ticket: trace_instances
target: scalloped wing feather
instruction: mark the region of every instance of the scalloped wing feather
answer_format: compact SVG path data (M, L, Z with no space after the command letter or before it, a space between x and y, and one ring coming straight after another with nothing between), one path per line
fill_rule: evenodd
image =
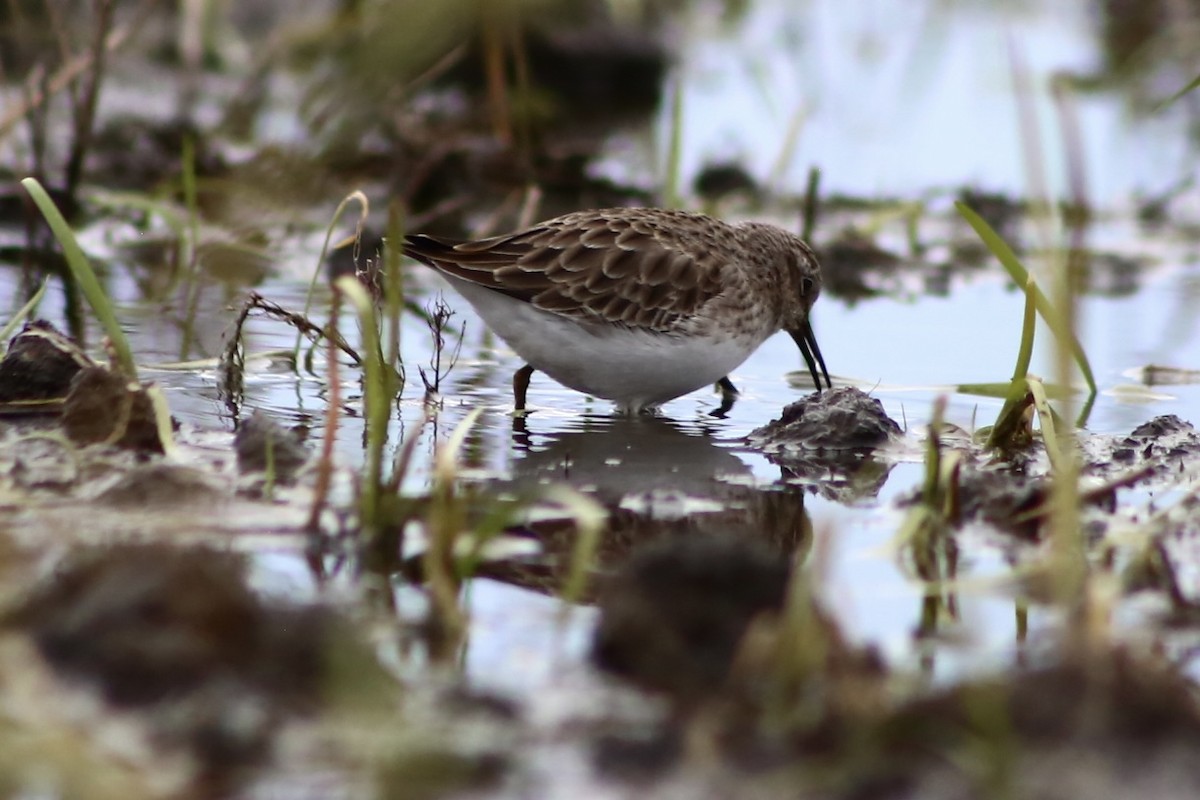
M449 275L518 298L546 311L571 317L603 321L662 331L693 315L721 292L720 276L724 263L713 255L736 239L731 226L701 215L654 209L612 209L572 214L550 220L524 231L474 241L457 242L424 235L405 237L405 253Z

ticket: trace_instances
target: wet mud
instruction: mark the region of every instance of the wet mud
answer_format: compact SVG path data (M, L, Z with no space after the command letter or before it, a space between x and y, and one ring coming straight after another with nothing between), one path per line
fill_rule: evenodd
M1041 656L1038 662L1000 676L970 679L905 700L890 691L896 680L878 653L848 644L784 561L735 541L678 540L649 547L632 558L605 601L592 650L597 664L668 698L674 711L662 717L655 736L607 733L594 743L595 765L613 778L642 786L655 779L669 786L682 767L716 757L724 766L711 778L753 796L773 796L785 786L819 797L974 797L1001 786L1021 797L1067 797L1085 790L1115 799L1134 786L1181 798L1200 787L1191 767L1200 715L1189 680L1174 664L1107 643L1078 641L1077 647ZM772 647L794 646L786 672L769 657ZM966 757L976 767L964 769L956 759Z
M22 332L11 340L0 367L0 408L13 415L39 411L57 413L61 418L62 430L71 441L81 446L103 443L142 453L163 453L164 449L154 402L143 386L116 371L93 362L76 342L57 331L50 323L38 320L27 324Z
M95 362L82 351L77 344L62 334L47 321L30 322L9 342L0 366L0 403L10 404L33 401L64 401L69 393L72 381L80 371L95 366Z
M22 603L5 613L2 626L7 635L28 637L46 664L65 682L85 686L114 708L135 713L153 739L166 748L187 751L195 761L196 781L214 791L266 757L284 715L315 712L321 705L330 618L322 609L272 607L247 588L242 560L230 554L165 544L127 544L77 551Z

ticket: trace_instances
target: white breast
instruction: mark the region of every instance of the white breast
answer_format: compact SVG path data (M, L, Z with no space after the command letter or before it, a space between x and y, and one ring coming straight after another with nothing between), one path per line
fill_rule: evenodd
M530 304L462 280L443 276L476 310L485 323L530 365L572 389L616 402L624 408L634 410L658 404L716 382L742 363L763 341L722 335L714 338L662 334L600 322L582 322L538 309Z

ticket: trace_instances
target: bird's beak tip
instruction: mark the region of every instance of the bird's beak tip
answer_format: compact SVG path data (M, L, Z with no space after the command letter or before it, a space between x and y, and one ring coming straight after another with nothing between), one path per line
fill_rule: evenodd
M798 329L789 331L790 335L796 343L805 361L817 391L820 392L822 388L821 376L824 376L826 386L831 389L832 383L824 360L819 348L810 321L806 319ZM818 373L818 364L821 369Z

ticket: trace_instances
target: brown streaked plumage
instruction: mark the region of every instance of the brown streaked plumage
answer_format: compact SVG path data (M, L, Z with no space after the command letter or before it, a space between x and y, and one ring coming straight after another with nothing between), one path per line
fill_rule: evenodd
M475 241L457 242L419 234L405 237L405 253L441 272L474 307L489 326L529 363L513 378L518 410L524 407L524 389L533 368L544 372L567 386L614 401L630 412L650 407L718 380L727 393L735 390L725 377L771 334L786 329L798 343L819 391L818 363L830 383L807 316L820 291L820 273L815 257L801 238L774 226L752 223L731 225L701 214L646 208L622 208L578 212L546 221L525 230Z

